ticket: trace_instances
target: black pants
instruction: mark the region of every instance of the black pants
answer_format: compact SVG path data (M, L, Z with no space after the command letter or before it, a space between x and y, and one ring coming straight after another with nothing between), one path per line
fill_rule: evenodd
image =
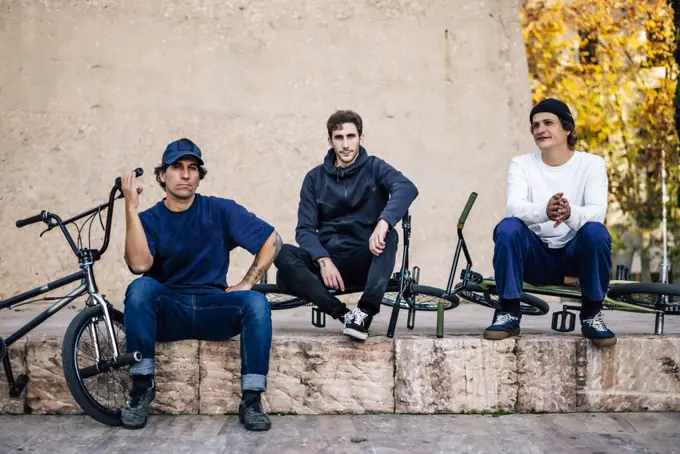
M342 277L345 287L364 287L363 293L357 306L371 316L376 315L380 310L381 303L394 268L398 243L398 236L395 230L391 230L386 237L384 251L378 256L374 256L367 247L351 253L337 254L331 253L331 259ZM277 268L277 285L282 291L293 294L315 304L324 312L337 319L349 311L344 303L329 292L321 277L319 266L312 259L309 253L296 246L285 244L274 261Z

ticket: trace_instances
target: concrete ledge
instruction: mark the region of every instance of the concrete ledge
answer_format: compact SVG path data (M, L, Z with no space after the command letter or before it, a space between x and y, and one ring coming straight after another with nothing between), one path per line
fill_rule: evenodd
M558 412L680 411L680 336L620 336L616 347L604 350L597 349L584 339L575 336L533 335L498 342L486 341L477 336L452 336L441 339L429 337L403 337L392 340L376 335L363 344L338 336L287 335L274 338L265 406L270 413L301 414ZM157 393L152 412L166 414L222 414L236 412L239 395L240 360L238 339L227 342L184 341L157 345ZM9 398L5 387L0 398L0 413L74 414L80 412L67 389L61 368L61 340L55 337L32 337L11 347L10 355L15 373L27 370L30 379L27 393L16 399Z

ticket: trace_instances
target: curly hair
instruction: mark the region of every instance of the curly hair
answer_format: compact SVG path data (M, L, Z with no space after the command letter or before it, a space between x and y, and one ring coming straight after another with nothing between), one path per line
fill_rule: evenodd
M164 165L158 166L154 168L154 172L156 180L163 190L167 189L166 188L166 184L161 181L160 176L161 173L165 173L170 164L166 164ZM208 172L201 164L198 168L199 175L199 179L202 180L204 179Z
M327 122L327 129L329 138L332 137L333 131L338 129L343 123L352 123L355 125L360 137L362 134L363 128L363 124L362 119L359 114L353 111L349 110L338 110L330 116Z

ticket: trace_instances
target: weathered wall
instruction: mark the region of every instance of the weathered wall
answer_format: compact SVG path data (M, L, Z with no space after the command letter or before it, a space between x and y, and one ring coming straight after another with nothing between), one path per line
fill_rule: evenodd
M39 225L16 230L14 220L48 209L68 217L104 200L116 175L140 165L145 169L142 208L149 207L163 195L151 173L167 143L184 135L196 141L204 151L209 174L199 191L233 198L276 226L286 241L293 242L298 192L305 172L321 161L327 147L325 121L336 108L353 108L364 117L367 149L400 169L418 185L421 194L413 208L412 264L421 265L421 283L445 286L456 237L455 222L471 190L480 194L466 228L477 269L490 273L492 252L491 230L503 214L507 165L512 156L533 150L527 126L530 95L517 1L497 0L468 2L461 0L349 0L337 3L312 0L238 1L13 0L0 1L0 298L74 270L75 262L57 231L38 239ZM119 302L131 277L122 259L124 220L120 204L115 216L111 248L98 267L98 281L104 293ZM252 261L242 250L235 254L229 280L237 282Z

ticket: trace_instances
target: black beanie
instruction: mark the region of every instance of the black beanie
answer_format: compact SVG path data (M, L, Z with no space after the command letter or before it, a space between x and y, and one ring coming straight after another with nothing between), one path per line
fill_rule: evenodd
M560 119L568 121L573 124L575 123L569 108L566 104L558 100L552 98L548 98L541 101L535 106L532 109L530 113L530 124L533 120L533 116L537 113L544 112L552 113L559 117Z

